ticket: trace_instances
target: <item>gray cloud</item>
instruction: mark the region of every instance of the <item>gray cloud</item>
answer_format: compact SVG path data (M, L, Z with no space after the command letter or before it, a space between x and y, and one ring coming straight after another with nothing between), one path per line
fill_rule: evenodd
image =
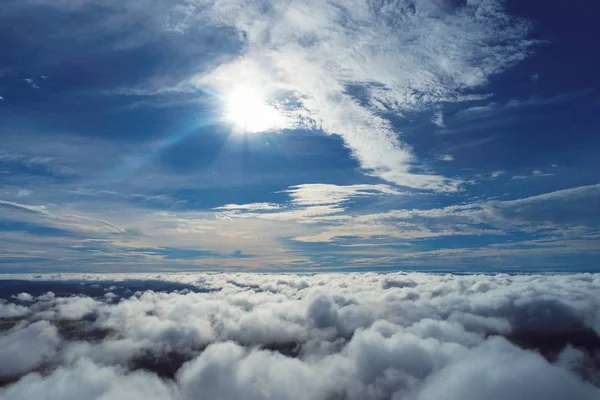
M11 318L20 317L28 314L29 312L28 308L21 305L9 303L3 300L0 300L0 318Z
M25 327L17 326L0 337L0 378L6 378L17 377L22 374L29 372L39 366L56 352L57 347L61 341L56 327L46 321L37 321Z

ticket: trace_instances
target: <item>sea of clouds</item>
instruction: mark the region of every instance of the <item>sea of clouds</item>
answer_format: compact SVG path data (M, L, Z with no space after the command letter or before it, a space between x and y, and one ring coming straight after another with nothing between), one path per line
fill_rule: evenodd
M23 291L0 302L0 399L125 399L129 400L254 399L363 399L450 400L600 399L600 274L557 275L441 275L417 273L376 274L372 273L299 275L221 274L143 276L182 284L177 290L132 290L126 286L130 276L86 277L78 285L96 288L96 292L31 294Z

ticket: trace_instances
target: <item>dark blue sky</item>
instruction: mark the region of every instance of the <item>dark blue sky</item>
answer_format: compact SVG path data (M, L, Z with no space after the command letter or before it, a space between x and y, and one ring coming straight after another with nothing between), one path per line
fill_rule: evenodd
M454 1L434 0L390 2L222 2L149 0L123 1L82 1L4 0L0 18L0 271L240 270L425 269L476 270L597 270L600 251L600 89L597 15L600 7L591 1Z

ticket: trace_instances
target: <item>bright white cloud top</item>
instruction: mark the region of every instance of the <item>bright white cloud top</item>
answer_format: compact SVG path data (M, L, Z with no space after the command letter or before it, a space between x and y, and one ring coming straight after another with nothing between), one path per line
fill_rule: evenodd
M0 389L1 400L29 398L148 399L368 399L502 399L527 400L532 396L547 399L597 399L600 394L598 348L600 340L600 277L591 274L549 276L388 274L327 274L310 276L233 274L169 274L160 276L142 275L83 276L92 280L80 288L99 291L93 298L83 294L65 298L50 293L34 298L24 293L0 304L3 322L21 321L0 335L0 379L19 380ZM187 283L200 292L185 290L172 292L123 292L124 279L150 279ZM65 275L41 278L72 279L82 275Z

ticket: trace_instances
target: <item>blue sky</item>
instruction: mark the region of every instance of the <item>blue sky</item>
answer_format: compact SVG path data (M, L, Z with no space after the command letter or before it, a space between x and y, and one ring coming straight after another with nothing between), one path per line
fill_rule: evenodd
M0 23L0 272L60 271L239 270L301 271L410 269L467 271L524 270L598 271L600 251L600 93L597 9L591 2L402 0L398 1L274 1L60 0L3 0Z

